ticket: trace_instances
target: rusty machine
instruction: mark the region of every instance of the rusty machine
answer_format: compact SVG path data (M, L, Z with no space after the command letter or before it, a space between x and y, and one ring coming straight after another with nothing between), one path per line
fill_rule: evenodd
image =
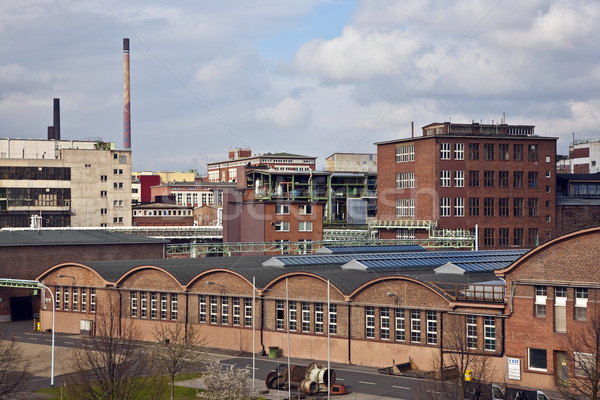
M332 394L345 394L347 393L343 384L335 384L336 375L334 371L325 367L321 364L317 362L312 362L307 366L291 365L288 370L287 365L279 365L277 369L269 372L264 380L268 389L288 390L290 388L297 388L300 392L308 394L325 393L329 391Z

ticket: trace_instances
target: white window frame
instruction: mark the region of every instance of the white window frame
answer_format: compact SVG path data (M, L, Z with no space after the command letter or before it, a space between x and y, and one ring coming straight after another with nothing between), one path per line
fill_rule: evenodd
M365 337L368 339L374 339L375 337L375 308L372 306L366 306L365 309Z
M298 211L299 215L312 215L312 205L308 204L302 204L298 206Z
M403 309L395 309L395 341L400 342L404 342L406 339L406 331L405 310Z
M72 300L72 311L79 311L78 300L78 293L79 289L77 287L73 287Z
M232 320L233 326L240 326L241 322L241 304L240 297L233 297L233 310Z
M302 332L310 332L310 303L306 302L302 302Z
M464 160L464 143L454 143L454 159L457 160Z
M420 310L414 310L414 309L410 311L411 313L411 342L414 343L421 343L421 329Z
M484 351L496 351L496 337L495 318L490 316L484 316Z
M247 327L251 327L252 325L253 312L252 307L252 299L250 298L244 298L244 304L245 312L244 316L245 326Z
M69 295L69 291L70 293L69 287L65 286L63 292L63 310L68 312L70 303Z
M140 318L146 319L148 315L147 313L148 309L148 303L147 296L146 292L140 292Z
M285 309L284 300L276 300L276 329L279 330L284 330L285 326Z
M451 198L440 198L440 216L443 217L450 217L451 215Z
M218 322L218 300L216 295L210 295L209 298L209 314L210 321L209 319L210 324L217 324Z
M443 160L450 160L451 158L451 143L440 143L440 159Z
M540 318L546 318L547 312L546 302L547 298L547 287L542 285L535 285L535 299L534 312L534 316Z
M454 216L457 217L464 217L465 215L465 205L464 198L455 198L454 201Z
M406 198L404 199L396 199L396 217L415 217L415 198Z
M87 310L87 288L82 288L81 291L81 312L86 312Z
M477 344L477 338L478 334L477 327L477 316L473 315L466 315L466 326L467 348L470 349L477 349L478 345Z
M289 228L290 224L289 221L279 221L275 222L275 231L278 232L289 232Z
M288 301L288 305L289 315L288 319L289 323L289 330L292 331L296 331L297 329L297 303L294 301Z
M464 170L455 170L454 173L454 187L464 187L465 185L465 177Z
M298 224L298 231L301 232L312 232L313 228L313 224L312 221L299 221Z
M167 293L161 293L160 299L161 305L161 320L167 320L168 314L168 297Z
M288 215L290 212L290 205L288 204L276 204L276 215Z
M131 292L131 317L135 318L138 317L138 313L137 294L136 292Z
M587 306L589 293L587 288L575 288L575 309L574 318L577 320L583 321L587 320ZM586 318L582 318L580 314L583 314Z
M60 310L61 308L61 300L62 302L61 293L61 288L60 286L56 286L55 291L55 302L54 309L56 310Z
M315 333L319 334L323 334L324 332L324 308L323 303L315 303Z
M329 306L328 321L328 325L329 333L333 335L337 335L337 304L331 304L331 302Z
M390 311L388 307L382 307L379 309L380 313L380 338L383 340L390 340Z
M178 301L177 294L171 294L171 306L170 319L173 321L177 321L178 315Z
M432 345L437 344L437 315L436 311L427 310L427 344Z
M207 321L207 310L206 295L201 294L203 295L199 295L199 322L202 323L206 323Z
M229 323L229 301L228 297L221 297L221 324L224 325L228 325Z
M90 288L90 311L91 313L95 313L96 311L96 289L94 288Z
M451 187L451 171L449 170L441 170L440 173L440 187Z

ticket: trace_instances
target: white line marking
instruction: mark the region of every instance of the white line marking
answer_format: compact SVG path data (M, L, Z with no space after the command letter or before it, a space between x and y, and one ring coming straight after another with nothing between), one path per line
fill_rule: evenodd
M70 341L72 342L66 341L63 343L68 344L74 344L74 342Z
M344 379L340 378L336 378L336 381L344 381Z
M412 389L408 387L396 386L392 385L393 388L402 389L410 390Z
M364 384L372 385L376 385L377 384L373 382L369 382L361 381L360 380L357 382Z

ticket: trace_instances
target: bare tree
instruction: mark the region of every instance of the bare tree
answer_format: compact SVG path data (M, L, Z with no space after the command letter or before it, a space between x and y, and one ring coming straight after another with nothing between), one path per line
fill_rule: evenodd
M253 393L249 380L249 371L245 369L238 369L231 367L222 367L218 361L211 361L207 366L202 378L206 391L204 392L198 392L196 397L206 400L240 400L251 399L255 397L255 393Z
M15 394L19 391L23 383L25 383L28 372L29 364L24 359L22 350L14 339L8 335L5 329L0 328L0 399L10 398L14 398Z
M186 326L180 323L162 323L156 325L154 335L156 342L154 346L153 357L157 366L162 371L166 371L170 378L170 383L171 399L174 400L174 395L175 379L176 375L187 370L189 371L193 366L204 359L203 347L207 344L205 337L201 336L199 329L192 326Z
M94 334L88 337L83 337L81 343L66 366L71 373L67 378L71 386L69 397L77 399L110 400L157 399L165 387L165 382L156 372L152 362L151 348L144 346L139 342L140 334L133 326L128 318L121 321L119 308L109 295L107 306L103 308L99 306L96 313Z
M592 318L586 323L584 328L569 332L565 341L565 349L567 352L567 365L574 368L568 372L568 381L556 379L555 383L555 387L565 399L574 400L584 399L595 400L600 399L600 313L594 310Z

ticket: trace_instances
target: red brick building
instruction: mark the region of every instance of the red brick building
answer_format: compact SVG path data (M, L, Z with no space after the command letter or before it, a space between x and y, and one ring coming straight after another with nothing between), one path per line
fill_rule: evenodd
M430 124L422 128L423 136L377 143L378 149L378 220L405 220L407 228L379 229L380 238L388 239L407 236L426 237L427 231L419 230L418 226L434 227L438 229L468 230L473 234L477 225L479 248L530 247L555 235L556 195L555 161L556 157L556 138L534 136L534 125L504 125L456 124L447 122ZM418 227L411 231L411 223Z
M188 206L184 206L162 203L151 203L149 204L138 205L132 206L133 212L133 226L194 226L194 221L193 208Z

